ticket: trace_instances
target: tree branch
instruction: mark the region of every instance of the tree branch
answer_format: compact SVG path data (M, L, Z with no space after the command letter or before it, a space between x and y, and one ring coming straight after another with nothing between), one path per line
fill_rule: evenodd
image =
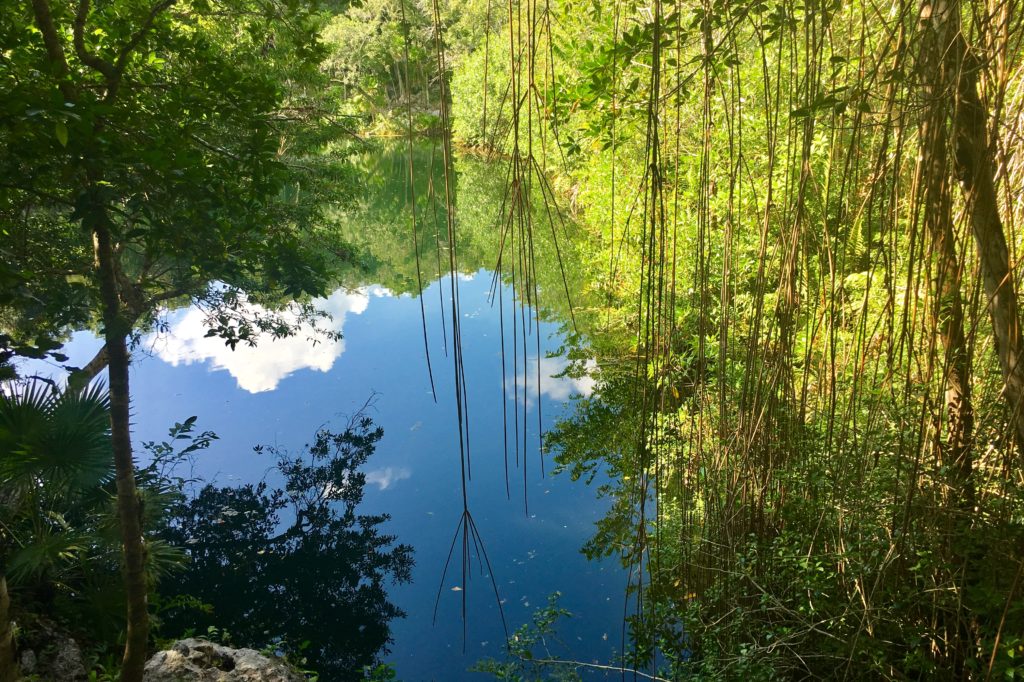
M84 40L85 26L90 10L91 0L79 0L78 10L76 14L73 30L76 53L80 60L104 76L107 88L105 99L108 103L114 99L121 84L128 60L150 31L158 15L174 4L177 0L161 0L152 7L143 23L119 51L116 59L113 63L88 50Z
M137 48L151 28L157 16L175 4L176 0L161 0L153 6L143 24L129 40L121 50L115 63L114 68L118 78L122 75L126 66L127 60L133 51Z
M74 202L70 199L64 198L52 193L32 187L6 182L0 182L0 187L8 189L16 190L31 194L54 203L70 207L74 207Z
M68 391L79 391L83 389L108 366L108 358L107 345L103 345L86 365L72 373L68 380ZM146 300L142 306L143 310L126 310L130 320L130 326L134 327L143 314L161 302L190 294L195 287L194 285L179 287L156 294Z
M146 300L144 305L146 310L150 310L159 303L186 295L190 295L197 285L193 283L188 284L154 295Z
M91 360L83 367L71 373L68 379L68 391L76 393L85 389L91 381L105 369L108 363L108 353L106 343L97 352Z
M74 88L68 80L69 70L61 41L54 25L48 0L32 0L32 7L36 25L42 35L48 58L55 66L60 79L59 86L62 93L67 101L72 101L76 100Z
M79 0L78 8L73 26L73 41L76 53L80 61L103 75L108 84L108 94L110 84L114 76L114 68L112 64L87 49L84 39L84 29L90 10L90 0Z

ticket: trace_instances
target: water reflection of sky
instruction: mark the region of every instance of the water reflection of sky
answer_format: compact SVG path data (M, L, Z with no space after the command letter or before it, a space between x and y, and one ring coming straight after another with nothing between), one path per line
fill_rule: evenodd
M463 586L458 555L441 588L437 624L431 622L441 573L460 515L459 460L451 359L443 355L437 282L427 292L425 301L438 401L434 404L424 358L419 301L374 287L332 294L324 303L344 339L310 344L305 334L231 352L219 339L206 338L201 315L195 310L174 311L168 318L170 334L147 337L132 369L135 442L162 439L171 423L198 414L198 428L214 430L222 439L197 461L196 474L223 484L260 479L271 463L250 451L254 444L271 444L297 450L322 426L339 426L374 395L370 414L386 433L368 467L363 513L390 513L385 530L415 548L414 582L393 588L392 599L409 617L393 623L394 644L388 657L404 680L452 680L484 678L464 671L482 656L502 656L503 632L489 578L477 573ZM487 299L490 277L483 273L461 280L463 349L470 409L473 474L469 504L492 563L510 629L520 626L558 589L562 605L577 615L558 631L578 660L607 662L619 647L625 574L614 562L590 563L578 551L607 507L588 488L562 477L541 477L537 451L537 418L526 420L529 459L525 479L530 511L523 504L524 474L511 463L512 496L506 499L501 409L514 399L510 390L502 397L499 319ZM556 377L566 365L561 358L542 358L541 405L547 429L566 408L571 395L593 390L591 378ZM97 344L89 335L78 334L70 346L75 361L88 356ZM562 345L554 324L541 324L542 355ZM468 598L469 627L464 651L460 613L463 594ZM527 400L527 410L536 410L535 386ZM532 382L536 369L531 363L525 377Z
M233 351L219 338L206 336L205 314L196 307L171 312L166 315L167 331L146 337L143 347L171 365L205 363L212 371L225 370L236 380L239 388L252 393L275 390L281 380L299 370L308 369L329 372L346 347L344 338L334 340L320 334L308 324L298 325L295 335L254 346L240 344ZM352 292L339 290L327 298L315 301L317 307L332 316L324 331L343 332L347 316L361 314L366 310L371 296L389 296L385 289L372 287ZM296 328L298 314L286 312L281 315L284 322ZM249 312L264 316L268 311L260 305L248 304Z

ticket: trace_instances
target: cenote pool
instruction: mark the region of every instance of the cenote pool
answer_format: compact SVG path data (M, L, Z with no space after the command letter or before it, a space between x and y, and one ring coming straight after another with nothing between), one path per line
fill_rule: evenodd
M540 334L540 386L535 379L537 348L529 341L527 372L506 347L503 381L501 320L492 281L504 168L469 159L458 160L456 181L461 265L458 283L472 469L468 503L493 570L497 599L486 566L480 567L477 548L470 546L472 569L464 585L458 547L442 584L442 573L462 512L460 461L452 352L449 278L436 276L434 231L442 218L430 195L430 178L417 180L421 216L422 302L437 398L435 403L427 368L413 245L403 201L406 161L401 151L372 149L357 159L368 182L351 205L331 211L334 228L351 242L363 261L320 306L331 314L330 326L342 338L311 341L309 333L231 350L218 338L206 338L202 312L190 307L165 312L163 332L144 336L135 351L132 373L135 443L163 439L169 426L196 414L198 429L214 431L220 439L194 460L194 477L224 485L262 481L271 462L251 449L258 444L297 451L321 428L340 428L361 408L385 433L363 469L367 481L359 513L390 515L380 529L415 550L411 582L389 586L389 600L407 615L390 622L393 643L384 658L403 680L484 679L488 676L466 670L483 657L502 658L505 638L498 599L511 634L556 592L573 617L559 621L558 636L564 645L551 653L584 661L610 663L620 648L627 576L616 560L589 561L578 551L608 508L591 487L552 473L551 453L541 476L537 409L541 410L545 430L595 386L593 377L561 375L567 364L562 349L571 330L557 263L537 263L541 294L540 322L530 321L530 333ZM66 348L73 364L87 360L100 344L90 332L79 332ZM520 446L518 456L502 412L518 415ZM501 281L506 326L510 323L510 284ZM416 161L429 168L431 149L420 149ZM511 484L506 495L506 451ZM463 597L466 601L466 626L462 619Z

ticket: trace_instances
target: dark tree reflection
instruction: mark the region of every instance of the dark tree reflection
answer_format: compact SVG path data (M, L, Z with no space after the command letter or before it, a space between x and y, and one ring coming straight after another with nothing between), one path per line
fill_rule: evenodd
M379 533L378 527L388 515L360 515L355 512L363 496L365 476L357 470L370 457L383 433L368 417L357 417L341 434L322 430L298 457L272 447L264 450L276 458L275 468L267 478L280 481L278 486L265 482L234 487L207 486L182 506L173 523L169 540L186 549L192 559L172 590L213 607L204 611L193 609L170 610L166 621L165 634L193 629L202 634L211 624L230 633L234 641L247 646L270 647L301 656L327 680L362 679L362 666L377 663L390 641L390 621L405 614L387 599L387 583L410 581L413 549L407 545L394 545L395 537Z

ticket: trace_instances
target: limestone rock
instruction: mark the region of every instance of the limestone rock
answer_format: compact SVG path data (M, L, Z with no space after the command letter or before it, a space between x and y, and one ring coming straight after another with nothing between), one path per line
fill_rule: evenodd
M21 673L26 675L35 674L37 667L37 657L34 651L27 649L22 652L20 659L20 667Z
M33 676L37 679L49 682L79 682L86 679L85 660L78 642L57 624L41 617L26 628L19 642L17 661L22 675Z
M19 658L20 670L23 675L35 675L38 679L57 682L77 682L86 679L87 674L81 649L74 639L54 631L50 631L52 639L48 645L40 649L23 648Z
M191 638L178 641L170 649L156 653L146 664L143 682L305 682L305 676L295 671L282 661L268 657L252 649L236 649L216 644L205 640Z
M43 662L45 666L55 680L65 680L69 681L84 680L87 674L81 649L75 640L67 636L58 638L55 651L51 660Z

